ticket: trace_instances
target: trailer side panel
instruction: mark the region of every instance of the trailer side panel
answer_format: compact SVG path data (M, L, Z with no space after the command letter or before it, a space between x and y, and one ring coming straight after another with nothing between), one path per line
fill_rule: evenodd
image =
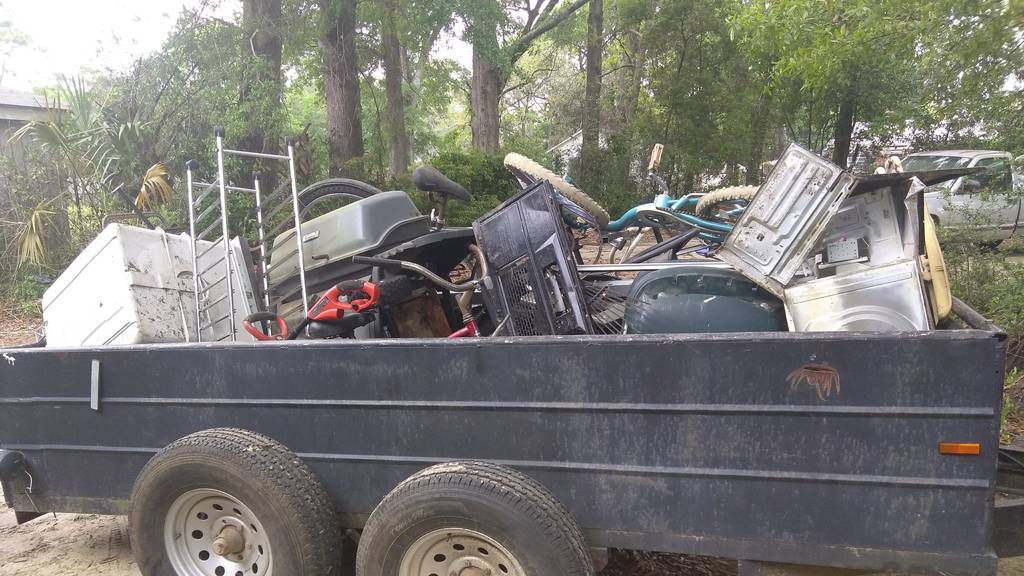
M36 481L32 502L15 486L4 486L19 510L124 513L135 476L151 455L174 439L204 428L233 426L256 430L284 443L312 465L328 488L346 524L358 528L386 492L415 471L438 461L484 459L517 467L545 484L572 510L594 545L710 554L756 560L899 570L943 568L948 573L994 572L992 504L1001 397L1003 342L996 334L972 331L894 334L742 334L653 337L577 337L463 341L307 342L219 345L176 345L70 350L7 350L0 365L0 447L26 453ZM939 442L979 443L980 456L940 455ZM98 411L90 407L91 394L98 394Z

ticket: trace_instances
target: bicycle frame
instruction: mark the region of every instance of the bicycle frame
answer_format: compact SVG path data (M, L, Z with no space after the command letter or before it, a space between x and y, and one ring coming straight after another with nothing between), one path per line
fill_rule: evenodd
M652 203L637 206L628 210L621 216L607 225L606 230L612 232L617 232L638 224L638 211L652 208L665 213L672 218L699 229L706 234L717 238L732 231L731 225L701 218L684 210L694 208L699 200L699 195L689 194L676 200L667 194L662 193L657 195Z

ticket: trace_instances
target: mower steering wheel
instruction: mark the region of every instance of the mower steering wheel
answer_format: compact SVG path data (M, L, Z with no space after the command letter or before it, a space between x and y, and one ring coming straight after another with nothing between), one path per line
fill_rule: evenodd
M258 312L249 315L243 321L243 328L258 341L285 340L289 334L287 325L283 317L267 312ZM278 330L277 334L267 334L252 324L254 322L275 322Z

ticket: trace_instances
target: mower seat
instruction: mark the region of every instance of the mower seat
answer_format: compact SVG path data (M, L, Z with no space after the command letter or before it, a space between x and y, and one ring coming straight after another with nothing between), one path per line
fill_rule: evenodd
M441 172L430 166L421 166L414 170L412 174L412 182L419 190L451 197L463 201L469 201L471 197L470 193L462 186L446 177Z

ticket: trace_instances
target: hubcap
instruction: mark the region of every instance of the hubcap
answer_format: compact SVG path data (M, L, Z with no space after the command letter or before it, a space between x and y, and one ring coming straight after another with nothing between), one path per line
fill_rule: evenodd
M176 573L182 576L230 576L271 575L271 553L269 541L260 521L250 509L237 499L222 491L203 488L189 491L178 497L168 510L164 532L165 545L168 557Z
M518 560L503 546L493 539L479 532L457 528L446 528L433 531L421 537L409 547L402 558L398 576L527 576Z

